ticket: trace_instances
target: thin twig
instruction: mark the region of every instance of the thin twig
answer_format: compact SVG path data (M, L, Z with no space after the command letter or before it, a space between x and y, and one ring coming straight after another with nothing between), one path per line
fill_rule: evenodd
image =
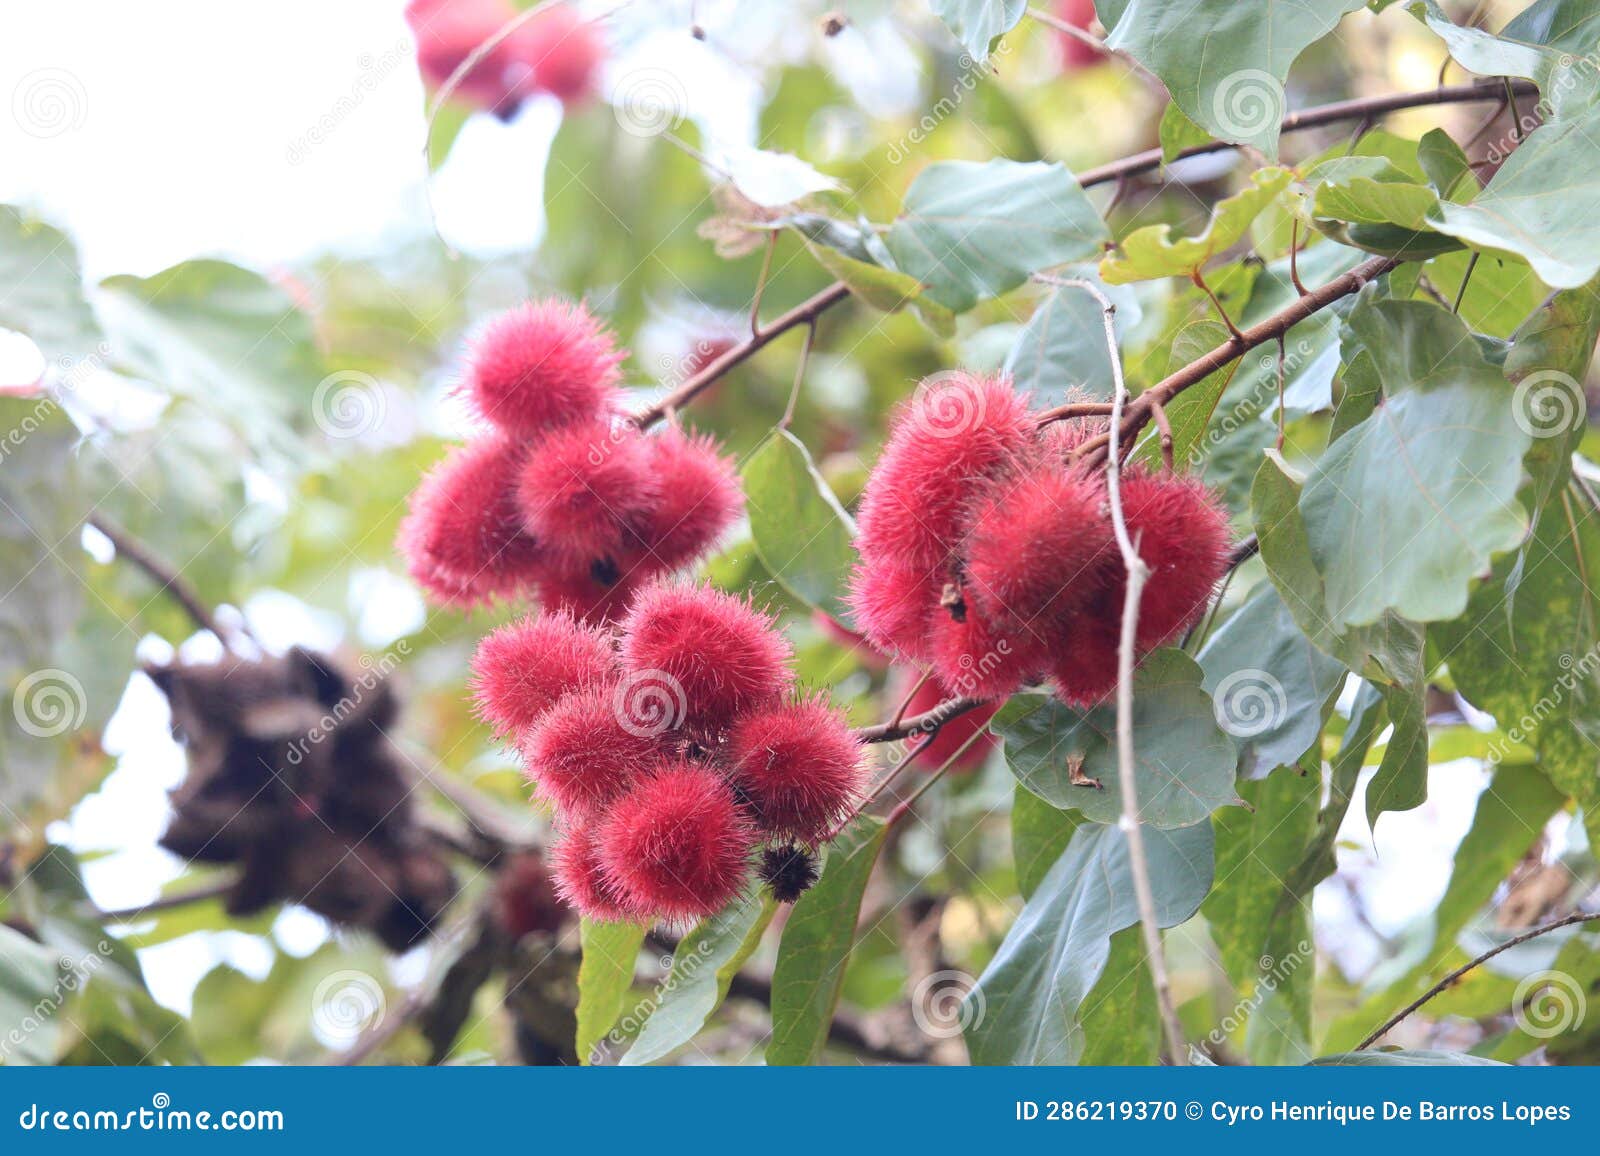
M814 317L808 320L800 355L797 362L791 389L784 412L777 426L780 430L787 429L791 423L796 409L816 335L816 321Z
M867 744L893 741L919 734L933 735L944 725L956 717L983 706L986 700L965 697L944 700L927 711L903 720L897 725L879 724L858 728L853 732L858 741Z
M1452 314L1458 314L1468 288L1472 276L1481 255L1481 251L1473 250L1470 256L1451 308Z
M180 575L176 569L155 554L146 544L102 514L96 513L88 518L87 523L111 541L117 553L158 583L163 592L179 604L196 626L215 635L222 644L230 649L230 634L221 628L211 610L189 582Z
M1158 402L1152 406L1152 416L1158 431L1159 441L1164 467L1168 473L1174 472L1174 435L1168 416L1163 406Z
M1420 996L1387 1020L1358 1044L1354 1050L1363 1050L1374 1044L1399 1023L1426 1003L1452 986L1465 974L1510 948L1566 926L1600 920L1600 912L1579 912L1522 933L1483 953L1444 976Z
M770 272L775 250L777 246L778 233L775 229L769 233L762 266L753 297L749 318L751 337L760 335L760 309L766 285Z
M902 700L888 724L891 728L899 726L911 704L933 676L932 669L924 671Z
M188 890L161 896L147 903L132 907L103 911L98 914L99 921L107 923L126 923L140 921L166 911L223 897L232 890L237 881L231 875Z

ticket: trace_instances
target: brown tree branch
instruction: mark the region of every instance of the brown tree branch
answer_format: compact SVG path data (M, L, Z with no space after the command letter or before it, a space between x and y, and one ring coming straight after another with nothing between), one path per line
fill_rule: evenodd
M234 887L237 881L232 875L184 891L161 896L148 903L132 907L98 912L98 917L101 922L127 923L140 921L160 913L189 905L223 897Z
M1425 1004L1455 984L1461 977L1490 959L1511 948L1563 927L1587 922L1600 921L1600 912L1579 912L1540 926L1516 936L1483 953L1445 975L1420 996L1387 1020L1359 1043L1354 1050L1363 1050L1373 1045L1399 1023Z
M96 513L87 518L87 523L111 541L117 553L159 584L162 592L176 601L197 627L213 634L225 647L229 647L230 635L222 630L211 610L189 582L180 575L176 569L155 554L147 545L102 514Z

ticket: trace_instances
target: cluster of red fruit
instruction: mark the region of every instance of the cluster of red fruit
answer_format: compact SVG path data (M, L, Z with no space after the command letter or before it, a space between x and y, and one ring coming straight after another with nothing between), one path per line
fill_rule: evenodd
M1000 699L1026 684L1049 680L1062 700L1082 706L1100 701L1116 687L1118 636L1126 576L1113 533L1103 472L1074 463L1074 451L1105 425L1081 420L1042 427L1008 380L953 373L928 380L902 410L862 498L857 546L862 560L852 579L851 601L859 626L873 643L930 666L949 692L977 698ZM1175 640L1198 620L1227 567L1230 536L1226 512L1203 485L1195 480L1129 466L1122 473L1121 498L1128 529L1152 575L1141 598L1137 640L1140 653Z
M413 577L442 604L465 607L535 591L545 606L596 619L614 617L647 579L688 565L705 553L742 510L743 496L732 466L712 441L671 428L649 436L620 412L620 354L608 334L583 307L554 299L524 304L491 320L471 349L462 373L462 390L490 431L453 451L416 489L398 541Z
M562 831L552 855L558 893L585 916L601 920L661 920L681 924L711 915L742 893L755 867L780 900L791 901L816 879L811 852L859 802L866 772L861 745L827 700L797 694L789 667L791 649L771 621L746 601L708 587L663 582L641 590L615 630L583 623L570 615L548 613L503 626L483 640L473 660L475 698L482 716L515 744L540 795L553 805Z
M596 27L569 7L559 6L540 13L512 30L504 39L487 50L460 82L455 92L461 98L506 119L514 115L524 99L543 91L568 104L580 102L594 91L596 72L605 55L605 44ZM515 18L518 10L507 0L410 0L405 16L416 40L419 71L431 87L441 86L465 60Z

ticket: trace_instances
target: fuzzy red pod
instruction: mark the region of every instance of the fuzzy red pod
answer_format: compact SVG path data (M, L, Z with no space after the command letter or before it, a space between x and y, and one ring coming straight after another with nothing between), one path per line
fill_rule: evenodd
M518 475L516 499L523 516L524 529L542 543L563 570L580 571L608 559L614 563L627 546L631 527L647 517L657 504L660 490L646 439L632 423L591 420L551 431L530 447Z
M940 681L961 696L984 699L1003 698L1044 673L1049 661L1050 638L1032 625L993 624L969 604L959 620L946 609L938 609L931 621L929 637L931 663Z
M419 72L430 87L439 88L469 56L513 18L516 10L503 0L410 0L404 14L416 40ZM509 59L503 43L488 50L456 86L455 96L507 119L515 112L522 98L508 74Z
M1105 501L1105 486L1100 476L1045 461L1013 480L991 484L976 505L966 551L966 591L975 609L992 622L1045 632L1109 583L1121 563Z
M557 895L551 872L540 855L529 853L513 856L495 878L494 907L496 921L513 941L533 932L554 932L560 929L565 913Z
M930 774L952 759L951 770L958 773L972 771L984 765L990 754L1000 745L997 736L987 733L968 743L1000 709L1000 703L994 702L957 716L944 723L931 737L920 733L905 738L907 754L922 751L916 755L918 768ZM905 718L913 718L955 695L935 678L923 680L920 671L902 667L895 670L889 682L888 698L894 705L906 701ZM910 690L920 682L914 693Z
M631 678L655 677L680 697L686 722L702 732L726 727L741 713L778 700L790 682L790 648L769 617L755 609L749 601L703 585L659 583L639 592L622 624L621 657Z
M600 420L615 408L622 356L608 331L581 304L551 298L527 303L493 317L471 344L464 369L462 389L476 411L487 421L508 432L529 437L557 427Z
M1151 571L1141 598L1137 638L1141 652L1172 642L1198 621L1228 567L1231 534L1227 512L1200 480L1194 478L1129 472L1121 487L1123 509L1130 537L1138 542L1139 554Z
M596 828L600 859L608 877L615 881L625 906L645 910L674 923L687 923L714 914L737 896L749 878L757 833L740 810L730 786L709 769L684 762L668 762L614 803Z
M859 549L868 563L891 562L902 567L929 568L943 565L958 543L973 484L1028 458L1036 447L1035 423L1025 400L1006 379L947 372L925 381L897 417L886 446L868 480L859 508Z
M562 6L546 11L513 31L505 43L506 54L516 71L520 72L519 87L524 93L547 92L571 107L594 95L599 68L606 55L605 43L597 25L570 7Z
M1053 657L1051 678L1056 695L1069 705L1086 708L1101 704L1115 692L1118 679L1118 650L1123 592L1118 588L1098 596L1085 607L1059 641Z
M545 568L536 578L535 587L539 600L547 610L567 613L587 623L602 624L613 622L622 616L639 585L654 573L652 568L626 555L621 561L602 560L589 566L572 569Z
M508 598L528 585L539 574L546 557L533 538L524 532L514 497L515 480L523 452L507 439L489 436L457 447L425 476L411 495L409 510L401 525L397 545L413 578L440 603L468 608L496 597Z
M932 617L943 612L938 605L943 585L939 570L914 568L886 563L859 564L852 573L846 601L856 624L871 644L886 652L913 660L924 660L928 653L927 638Z
M716 441L708 436L695 436L671 428L648 440L651 475L659 482L654 506L636 523L639 546L662 571L676 570L704 556L742 512L744 500L733 461L721 455Z
M478 713L501 735L515 735L532 724L568 691L609 684L618 672L614 641L609 634L579 621L571 614L558 611L526 617L498 628L481 640L472 658L472 689Z
M629 906L603 862L595 828L574 825L568 828L552 848L551 863L556 892L563 901L587 918L603 922L621 922L643 918L645 914Z
M652 770L661 758L660 736L666 731L647 722L639 726L625 713L620 684L607 684L568 693L521 735L518 745L531 781L535 783L541 796L552 802L563 819L582 822L597 817L602 810Z
M751 712L736 721L729 733L725 752L734 786L756 816L760 828L769 835L816 844L860 801L867 777L862 747L841 713L824 700L813 697Z

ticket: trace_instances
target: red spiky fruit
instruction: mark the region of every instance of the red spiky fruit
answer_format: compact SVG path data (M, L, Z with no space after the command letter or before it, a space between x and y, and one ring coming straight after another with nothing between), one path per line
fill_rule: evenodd
M917 569L885 562L857 565L853 571L847 601L855 623L872 644L885 652L913 660L924 660L928 652L927 641L931 616L942 612L938 605L942 587L939 569Z
M496 921L513 941L533 932L556 932L564 921L565 912L557 895L552 874L540 855L529 853L514 855L495 878L494 907Z
M674 923L685 923L712 915L736 897L749 878L756 833L736 803L731 787L709 769L682 762L668 762L613 804L597 828L600 858L607 875L614 880L626 906L647 911Z
M789 681L787 665L791 652L786 640L773 627L771 619L754 608L750 602L707 586L660 583L640 591L623 621L620 651L625 669L636 677L654 672L683 699L685 721L701 731L726 727L738 714L778 700Z
M502 313L490 321L472 343L464 369L462 389L473 407L485 420L510 433L529 437L562 426L599 420L615 408L621 356L610 335L583 305L554 298L529 302Z
M580 103L594 94L599 67L605 56L605 44L598 27L571 7L563 6L548 10L515 30L507 40L507 56L522 70L521 87L524 92L546 91L569 106Z
M743 509L743 496L732 461L721 455L714 440L670 429L647 441L650 459L649 473L658 481L655 505L637 522L637 542L661 571L670 571L689 564L708 552Z
M1086 604L1058 640L1052 663L1051 676L1056 695L1069 705L1086 708L1100 704L1114 694L1118 679L1118 648L1123 599L1121 582L1097 595Z
M989 732L973 739L998 711L1001 704L995 701L946 721L930 738L926 733L913 734L905 740L907 755L915 753L918 768L930 774L952 759L950 770L958 773L969 772L983 766L990 754L999 744L998 738ZM911 668L897 668L889 682L888 699L895 704L906 702L904 719L914 718L955 695L934 678L922 681L921 672ZM911 688L921 683L913 695Z
M642 918L645 914L630 907L603 863L595 829L588 826L568 827L553 847L551 863L557 895L586 918L604 922L619 922Z
M1006 380L952 372L927 380L897 416L890 437L864 491L859 510L859 550L871 566L886 561L900 566L926 569L944 565L955 548L974 485L983 478L995 476L1028 457L1035 444L1035 424L1025 401Z
M547 433L529 449L518 476L517 501L522 511L524 528L540 542L563 569L580 572L598 561L615 561L624 550L630 527L645 518L656 505L659 489L646 440L633 424L598 420L569 425Z
M496 597L509 598L527 586L539 574L546 557L533 538L525 533L514 497L515 479L523 451L506 439L490 436L456 447L423 478L411 496L409 510L401 525L396 546L406 560L410 574L437 602L468 608Z
M1201 481L1195 478L1129 472L1122 484L1122 504L1130 537L1138 543L1139 554L1151 571L1141 599L1137 639L1141 652L1173 641L1198 621L1227 569L1231 538L1227 512Z
M593 818L655 767L661 756L660 730L634 724L625 716L618 683L569 692L522 734L518 744L529 776L542 796L550 801L564 819L582 822Z
M982 699L1003 698L1043 674L1048 662L1050 637L1031 624L999 624L988 621L975 607L967 605L959 620L943 607L932 616L929 635L931 664L943 684L962 696Z
M867 778L862 749L840 712L821 699L807 699L753 711L737 720L729 733L726 752L733 781L767 835L813 843L820 841L859 801Z
M532 724L566 692L608 684L615 678L618 669L613 640L607 633L579 622L570 614L557 611L526 617L500 627L481 640L472 659L472 688L478 712L500 735L515 735Z
M546 609L568 613L585 622L599 624L613 622L623 614L640 583L650 576L652 569L635 557L625 556L615 562L603 560L586 567L571 569L546 568L537 578L535 586L540 602Z
M1105 501L1105 488L1101 477L1045 461L1008 482L993 484L976 506L966 550L966 591L975 609L990 621L1044 633L1109 583L1120 561Z
M416 40L419 72L430 87L439 88L467 58L515 15L514 9L502 0L410 0L404 14ZM514 113L522 98L507 73L509 60L503 44L490 49L458 83L454 96L506 118Z

